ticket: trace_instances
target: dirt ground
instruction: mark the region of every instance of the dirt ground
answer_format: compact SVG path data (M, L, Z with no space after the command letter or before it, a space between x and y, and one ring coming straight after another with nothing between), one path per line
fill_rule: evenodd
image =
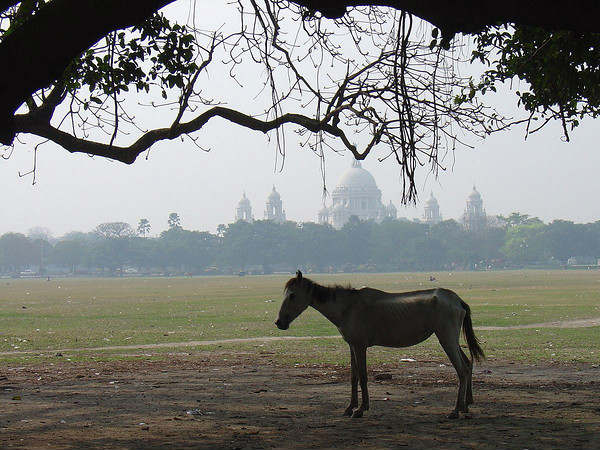
M0 368L0 448L55 449L90 448L130 449L187 448L259 449L266 448L361 448L368 449L413 448L594 449L600 449L600 368L592 365L523 365L489 361L474 369L474 402L469 415L458 420L445 419L454 404L457 387L455 374L446 361L397 362L390 366L369 368L371 408L361 420L343 417L341 413L349 400L348 368L334 366L284 367L275 363L268 352L257 354L198 352L172 354L168 361L151 361L141 355L139 360L104 363L69 363L57 357L53 366Z

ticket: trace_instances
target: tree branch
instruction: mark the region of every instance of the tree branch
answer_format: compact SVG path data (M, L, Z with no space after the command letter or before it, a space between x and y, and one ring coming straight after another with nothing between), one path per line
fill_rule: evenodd
M388 6L415 15L439 28L450 37L456 32L469 33L477 32L486 26L501 23L511 23L538 26L549 29L559 29L586 32L600 32L600 23L596 20L600 15L600 2L593 0L582 0L558 7L549 8L546 0L506 0L500 3L489 0L464 0L460 1L434 0L425 1L421 0L291 0L313 11L320 11L325 17L338 18L344 15L347 7L366 5Z
M288 113L272 120L264 121L232 109L220 106L215 106L201 114L191 121L183 123L176 123L171 127L151 130L142 135L137 141L127 147L116 146L78 138L52 126L47 122L36 120L28 115L15 115L16 132L21 133L29 133L46 138L59 145L72 153L84 153L108 158L128 164L132 164L136 160L137 156L149 148L158 141L175 139L182 135L191 133L199 130L212 118L219 117L249 129L265 133L278 128L285 124L295 124L313 132L323 131L340 139L353 154L356 159L364 159L370 150L372 145L361 153L349 141L341 129L332 125L300 114Z
M128 27L141 22L156 11L175 0L130 0L126 2L119 0L53 0L9 34L0 43L0 60L5 67L0 76L0 143L11 145L15 135L13 116L16 111L27 98L39 90L50 85L60 77L74 58L112 31Z
M161 8L175 0L54 0L45 4L42 8L0 41L0 61L5 69L0 74L0 144L12 145L15 135L14 114L27 98L39 90L50 85L59 78L74 58L110 32L140 23ZM582 32L600 32L600 3L596 0L580 0L561 7L548 7L547 0L506 0L500 3L487 0L466 0L458 2L444 0L291 0L297 4L304 6L313 11L321 11L326 17L339 18L344 14L347 7L362 5L388 6L406 11L427 21L441 29L446 40L457 32L471 33L477 32L487 25L510 23L541 26L550 29L576 30ZM18 3L13 0L0 0L0 12Z

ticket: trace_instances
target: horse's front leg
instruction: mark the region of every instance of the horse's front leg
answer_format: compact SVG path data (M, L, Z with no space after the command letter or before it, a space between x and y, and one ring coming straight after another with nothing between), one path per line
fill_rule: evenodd
M354 410L358 405L358 374L355 354L352 345L350 345L351 374L351 398L349 406L344 410L344 415L348 416L352 416Z
M369 409L369 397L367 385L366 349L366 346L354 346L353 350L355 355L356 363L361 389L362 398L360 406L352 413L352 418L359 418L363 416L363 412Z

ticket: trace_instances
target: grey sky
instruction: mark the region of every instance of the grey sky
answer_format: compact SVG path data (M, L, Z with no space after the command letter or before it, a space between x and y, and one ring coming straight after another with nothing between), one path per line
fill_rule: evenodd
M35 226L47 226L57 237L71 230L88 231L100 223L110 221L127 221L134 227L141 217L149 218L154 235L166 228L168 213L179 212L184 228L214 231L218 224L232 222L235 208L244 190L251 201L255 217L262 218L265 200L274 184L281 194L288 219L299 221L315 220L322 201L322 184L319 159L307 149L300 148L290 127L285 164L281 172L275 170L275 146L262 135L216 119L198 134L202 146L212 151L205 153L186 141L163 142L153 147L147 160L142 157L131 166L82 155L72 155L54 145L45 145L38 153L36 186L31 186L31 176L20 178L17 173L31 170L33 158L32 145L17 146L10 159L0 161L0 184L3 194L3 219L0 223L0 233L11 231L25 232ZM482 195L487 214L507 214L516 211L537 216L546 221L558 218L586 222L600 219L600 207L597 199L600 183L595 121L588 120L572 134L572 143L562 142L560 127L552 125L524 141L522 127L492 136L483 141L469 139L475 150L461 149L445 158L444 164L449 169L436 180L424 170L419 173L419 204L415 207L402 207L400 203L401 187L398 168L393 161L378 162L374 153L362 165L374 175L386 203L391 199L398 208L398 216L420 217L423 211L422 204L433 190L444 218L458 218L464 209L466 198L475 184ZM343 172L350 164L350 159L330 152L326 157L327 189L332 190ZM499 101L503 105L515 105L515 95L503 93ZM211 79L212 86L219 86L219 80Z

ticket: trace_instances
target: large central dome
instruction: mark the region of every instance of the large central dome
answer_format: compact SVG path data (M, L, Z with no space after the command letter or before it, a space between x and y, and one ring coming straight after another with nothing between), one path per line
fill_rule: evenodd
M319 213L319 223L329 223L337 228L342 228L352 215L362 220L371 220L380 221L387 217L396 217L396 211L393 205L386 206L381 203L381 192L378 188L375 180L371 173L362 167L360 161L354 160L351 167L344 172L337 185L332 192L332 206L323 208Z
M355 160L352 165L342 176L337 186L339 188L362 189L377 189L376 181L370 173L362 167L360 161Z

